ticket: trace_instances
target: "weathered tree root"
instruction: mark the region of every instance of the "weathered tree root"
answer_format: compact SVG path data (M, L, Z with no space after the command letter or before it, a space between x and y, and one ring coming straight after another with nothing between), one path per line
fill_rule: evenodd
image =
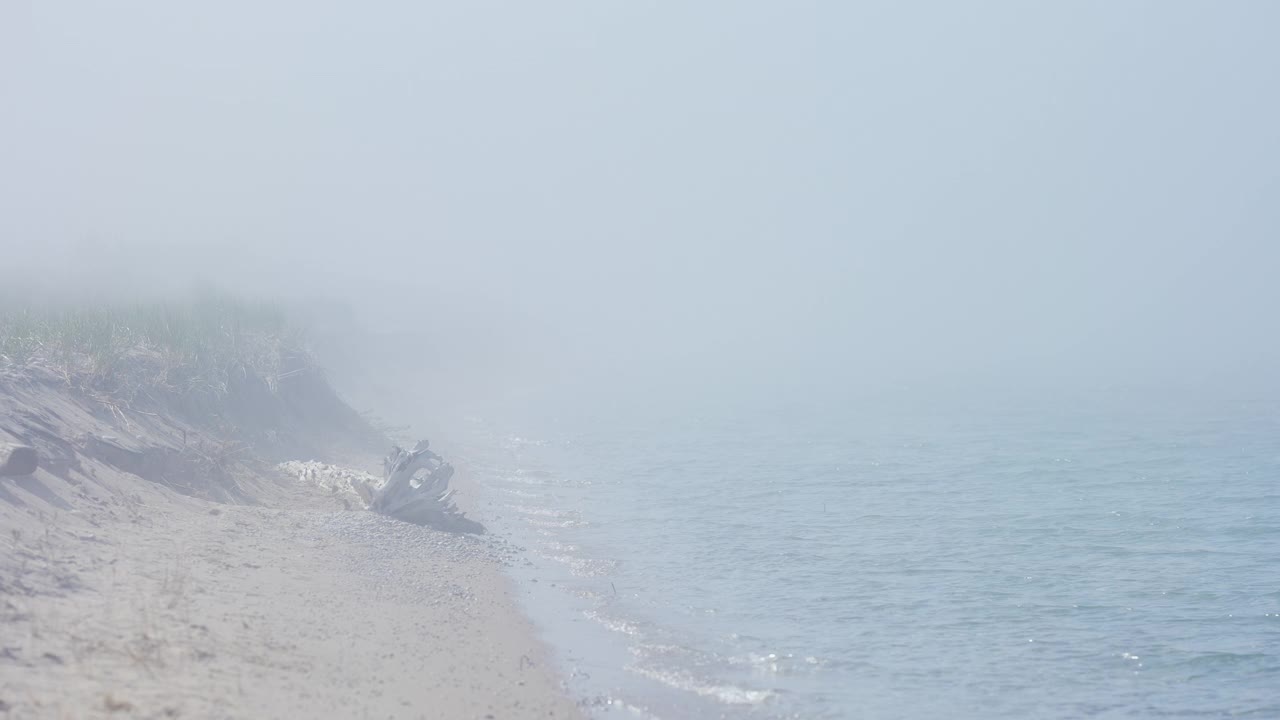
M428 449L428 441L422 440L409 452L395 445L384 461L384 484L372 494L369 504L370 510L411 523L430 526L449 531L482 534L486 531L481 524L464 516L449 498L453 492L448 489L448 483L454 472L454 468Z
M37 470L39 463L38 452L32 447L10 443L0 441L0 476L19 476L30 475Z

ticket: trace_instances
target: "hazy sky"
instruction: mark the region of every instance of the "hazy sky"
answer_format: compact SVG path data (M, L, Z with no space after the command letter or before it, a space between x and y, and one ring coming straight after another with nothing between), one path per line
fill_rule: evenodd
M4 274L32 275L17 259L38 259L41 277L130 288L211 282L256 292L329 295L422 319L460 347L575 378L678 378L683 382L771 383L783 378L861 382L966 375L1166 377L1273 375L1280 362L1280 235L1280 4L1271 0L1039 2L521 2L127 1L0 0L0 241Z

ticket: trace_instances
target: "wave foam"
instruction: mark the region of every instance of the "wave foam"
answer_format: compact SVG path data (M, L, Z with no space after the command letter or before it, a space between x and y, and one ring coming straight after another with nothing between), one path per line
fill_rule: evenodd
M632 665L628 670L671 687L714 699L725 704L736 705L758 705L767 701L776 696L773 690L754 690L726 684L715 684L699 680L685 673L647 668Z
M634 637L640 636L641 632L638 626L632 623L607 617L594 610L587 610L583 612L584 616L600 624L609 630Z

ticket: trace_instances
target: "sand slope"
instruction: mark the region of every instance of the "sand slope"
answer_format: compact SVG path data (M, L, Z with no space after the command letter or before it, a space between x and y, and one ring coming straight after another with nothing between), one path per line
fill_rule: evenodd
M133 433L117 442L156 443L158 434L118 420L79 400L10 392L0 399L0 429L31 434L32 416L64 445L61 465L26 478L0 478L0 718L474 718L577 717L577 709L560 688L529 625L520 614L501 568L511 553L494 539L455 536L344 508L339 498L280 474L239 481L239 487L252 487L257 505L212 502L129 472L75 450L90 446L94 432Z

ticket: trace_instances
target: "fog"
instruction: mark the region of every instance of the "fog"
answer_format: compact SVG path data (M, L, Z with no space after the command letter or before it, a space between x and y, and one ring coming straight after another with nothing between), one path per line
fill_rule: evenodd
M573 387L796 389L924 382L1229 381L1271 378L1280 356L1274 314L1280 300L1280 133L1278 5L1272 2L734 2L358 3L230 0L207 4L8 0L0 5L0 266L5 284L61 293L163 294L199 286L349 307L363 326L414 328L433 347L431 371L498 393Z

